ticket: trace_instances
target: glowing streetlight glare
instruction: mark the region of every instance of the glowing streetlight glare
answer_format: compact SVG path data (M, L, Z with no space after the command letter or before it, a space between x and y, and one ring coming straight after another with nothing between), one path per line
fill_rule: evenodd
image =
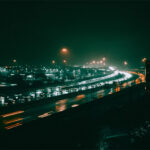
M104 57L101 59L104 61L106 61L106 58Z
M63 63L67 63L67 61L65 60L63 60Z
M126 61L124 61L124 65L128 65L128 62Z
M146 62L147 58L143 58L142 61L144 64Z
M16 59L15 60L14 58L13 63L16 63Z
M101 64L104 62L101 60L100 63Z
M55 60L52 60L52 64L55 64Z
M94 60L91 62L94 64L97 62Z
M66 48L62 48L61 51L62 54L67 54L68 53L68 49Z

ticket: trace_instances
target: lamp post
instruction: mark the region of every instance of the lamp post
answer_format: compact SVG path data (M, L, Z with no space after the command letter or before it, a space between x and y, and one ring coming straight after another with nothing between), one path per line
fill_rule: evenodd
M124 61L124 65L127 66L128 64L128 62L126 61Z
M13 61L13 63L16 63L17 62L15 58Z
M97 62L94 60L91 62L94 64Z
M143 58L142 61L144 63L146 63L147 58Z
M68 62L65 60L63 60L63 63L66 64Z
M15 59L12 60L14 66L16 66L17 60Z
M104 61L106 61L106 58L104 57L101 59Z
M147 62L150 62L146 60L148 59L146 58L144 58L141 60L144 65L145 71L144 70L145 77L145 81L147 77L147 70L148 66L147 68L148 64Z
M67 59L69 54L69 50L66 48L62 48L60 51L61 57L62 55L63 63L64 64L68 63L67 62Z
M52 64L55 64L56 63L55 60L52 60Z
M61 51L62 56L63 55L67 55L69 52L67 48L62 48Z

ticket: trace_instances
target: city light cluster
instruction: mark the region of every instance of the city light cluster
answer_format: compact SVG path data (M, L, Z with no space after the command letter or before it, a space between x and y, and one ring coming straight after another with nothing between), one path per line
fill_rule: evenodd
M100 77L93 76L89 76L87 73L88 76L87 77L85 76L82 80L82 81L71 82L64 86L64 85L57 86L51 87L47 87L43 89L39 89L35 91L34 90L32 91L20 94L15 94L14 97L8 97L10 96L5 97L1 96L0 98L1 104L6 104L6 100L8 100L15 104L16 102L23 103L27 101L39 100L52 97L64 95L81 91L83 91L100 87L102 87L108 84L113 84L116 82L120 82L125 81L132 77L132 76L130 73L124 72L117 70L116 71L114 67L109 67L109 68L101 70L100 68L101 73L102 73ZM98 71L98 69L95 69L94 72L98 75L96 72ZM32 76L28 74L28 78L32 78ZM92 78L84 80L85 77L88 78ZM82 68L79 72L81 73Z

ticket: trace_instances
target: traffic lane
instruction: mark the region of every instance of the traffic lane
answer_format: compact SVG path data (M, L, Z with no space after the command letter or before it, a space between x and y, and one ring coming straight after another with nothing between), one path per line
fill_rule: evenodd
M73 107L76 107L84 103L88 103L86 102L91 101L91 96L93 95L89 94L85 94L87 95L81 94L83 95L79 95L74 98L60 100L56 102L51 104L47 104L37 107L31 108L27 110L26 109L22 115L23 119L21 122L23 123L27 123L37 119L46 117L52 115L52 114L60 112ZM107 90L103 90L103 95L107 95L107 93L111 90L105 89ZM98 92L93 93L96 94L93 96L96 96ZM100 92L102 91L101 89Z
M106 90L101 90L97 92L94 92L94 97L90 94L92 93L88 94L84 95L84 94L76 96L75 98L67 99L60 100L52 104L46 104L38 107L34 107L24 111L24 113L20 116L25 119L22 120L23 123L31 122L29 121L35 120L39 118L43 118L53 114L59 112L63 111L72 107L76 107L84 103L88 103L86 102L91 101L92 98L96 97L99 92L104 96L108 94L111 90L112 89L108 90L110 89L104 89Z
M80 105L82 102L83 104L83 100L85 97L81 99L77 99L77 97L70 99L64 99L51 104L46 104L41 106L35 107L25 110L24 109L24 113L19 116L24 119L21 120L22 123L26 123L30 122L39 118L43 118L51 115L55 113L56 113L66 110L66 109ZM12 120L11 118L10 120Z
M53 103L54 104L48 104L47 106L47 104L41 107L40 105L40 107L33 110L34 109L30 110L27 111L29 111L33 113L33 112L37 114L34 115L38 115L42 112L43 113L45 113L49 111L53 111L53 113L57 113L58 112L63 111L72 107L72 105L78 104L76 105L78 105L89 102L90 101L93 99L97 98L101 98L110 94L112 94L118 92L123 89L126 88L130 87L131 86L131 82L130 81L128 82L122 83L126 85L127 86L122 86L122 85L120 86L108 89L104 89L94 92L89 93L91 94L83 94L79 95L74 98L65 99L61 100L58 101ZM136 82L133 84L137 84Z
M104 89L94 92L91 91L91 93L84 95L86 94L82 94L75 96L77 97L66 99L60 100L50 104L46 104L38 107L34 107L24 111L25 112L21 115L23 116L22 122L25 123L30 122L39 118L43 118L51 115L55 113L63 111L72 107L76 107L82 104L92 100L96 98L101 98L107 95L112 94L119 91L124 88L128 88L127 87L132 85L127 83L131 83L131 81L127 82L122 83L127 86L121 86L123 85L114 88ZM136 82L132 84L137 84L137 82Z

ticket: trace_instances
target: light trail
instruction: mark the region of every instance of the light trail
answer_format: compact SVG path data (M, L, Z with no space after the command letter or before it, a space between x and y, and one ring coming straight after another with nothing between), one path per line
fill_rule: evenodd
M48 112L38 116L40 118L44 118L49 116L53 113L52 112L53 111Z
M11 125L4 128L8 130L22 125L22 123L18 123Z
M89 80L82 81L76 84L78 85L89 84L93 84L91 83L97 82L102 80L106 80L107 79L112 78L118 75L120 73L118 71L114 71L112 74L102 77L96 78Z
M28 119L24 120L26 119L23 119L23 123L27 123L32 121L33 120L39 119L43 118L48 117L56 113L64 111L70 108L77 107L81 105L82 104L87 103L93 100L94 99L100 99L105 96L111 94L118 92L123 89L129 86L126 85L130 82L132 82L132 74L128 72L121 71L117 71L124 76L116 80L116 79L109 81L103 82L103 85L100 81L100 83L93 84L95 85L90 87L91 88L95 88L99 86L102 86L109 83L111 84L115 81L123 81L118 87L117 85L114 87L109 87L109 89L106 88L95 91L93 91L93 96L92 98L91 93L85 94L80 94L73 98L63 99L57 101L53 103L42 105L38 107L32 108L31 107L28 111L27 109L23 115L26 115L23 117ZM18 126L22 125L22 123L17 123L11 126L3 127L7 130L12 129ZM129 79L131 80L128 82L125 81ZM9 120L8 123L11 122L11 120ZM7 115L9 114L5 114L3 115ZM136 84L136 82L133 83ZM80 89L82 87L81 85ZM125 86L120 86L123 85ZM13 113L15 113L14 111Z
M125 76L121 78L116 80L112 80L115 82L118 82L125 81L131 78L133 76L131 74L126 72L120 71L119 72L119 73L124 75Z
M10 116L17 115L25 112L23 111L18 111L14 112L1 115L1 117L5 118Z
M23 120L25 118L15 118L17 119L13 119L8 121L3 121L4 124L9 124L19 121Z

